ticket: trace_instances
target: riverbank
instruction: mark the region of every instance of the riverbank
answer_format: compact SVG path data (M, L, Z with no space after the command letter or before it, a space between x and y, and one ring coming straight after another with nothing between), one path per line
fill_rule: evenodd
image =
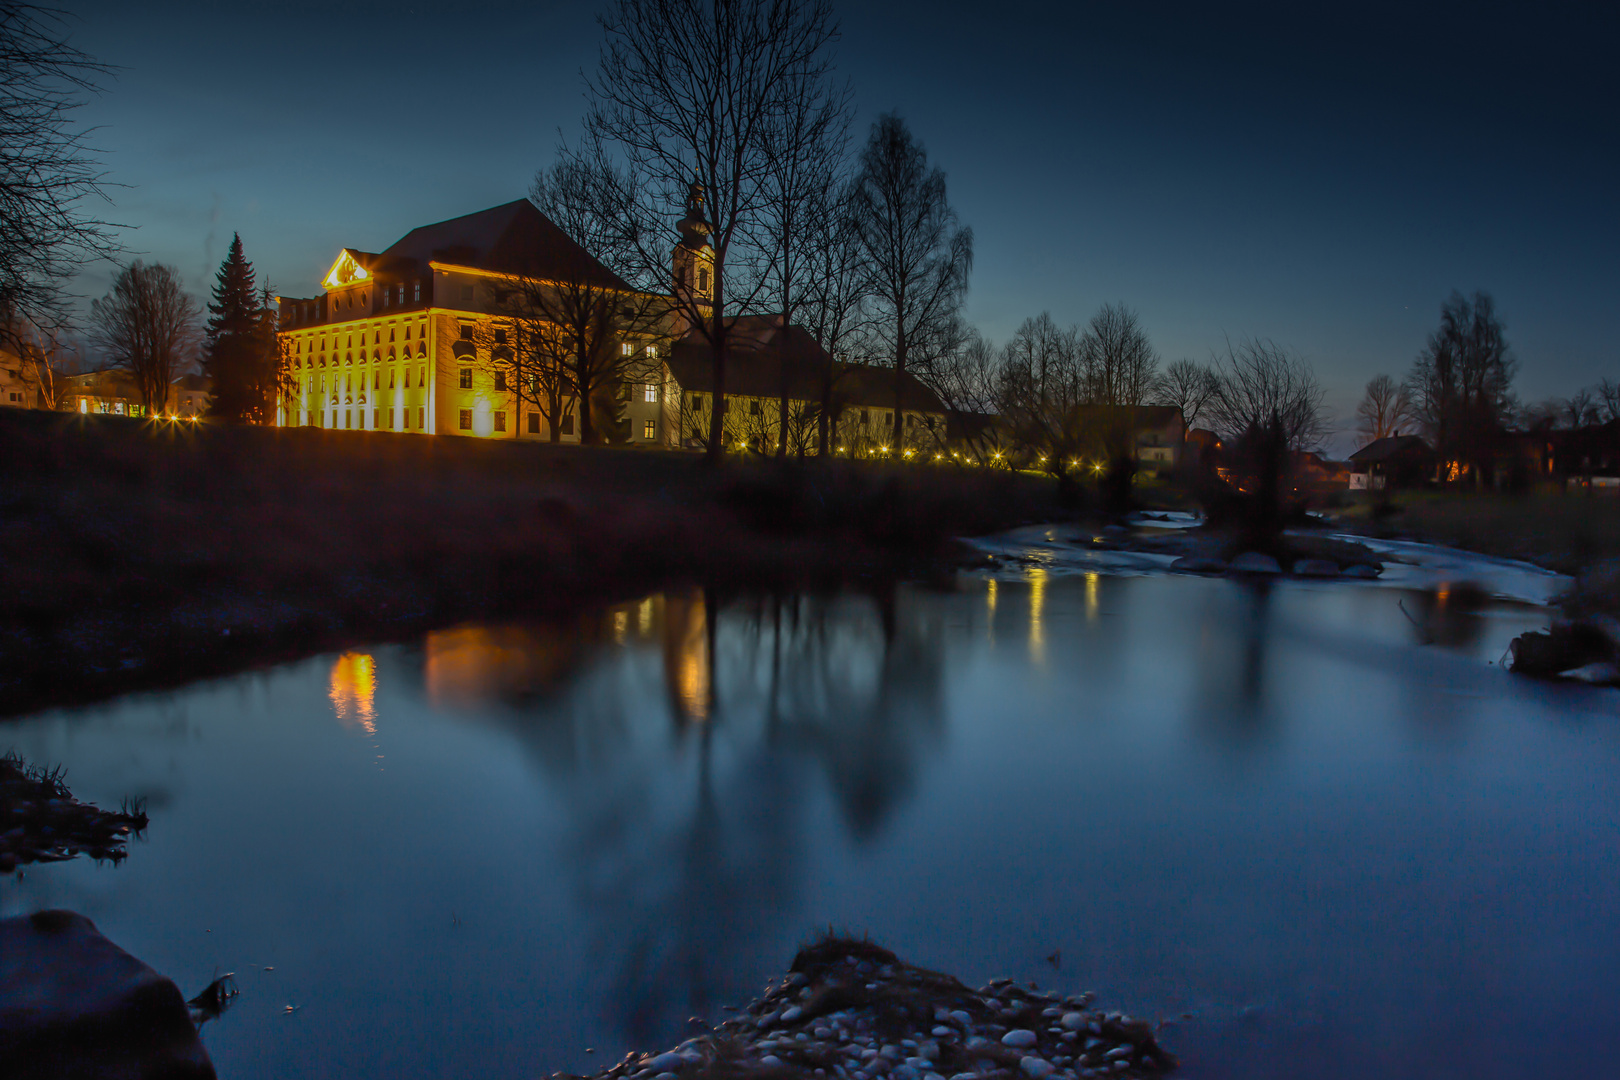
M1042 479L998 472L836 461L800 463L740 461L708 469L696 455L310 429L284 430L179 424L5 410L0 425L0 596L0 716L172 685L367 641L401 640L461 620L563 614L684 580L741 587L834 587L848 580L925 575L949 564L958 538L1055 516L1055 487Z
M1574 577L1596 563L1620 557L1620 497L1554 493L1511 495L1497 493L1400 491L1392 499L1393 512L1376 512L1373 499L1364 497L1331 514L1335 527L1377 538L1417 540L1530 563Z

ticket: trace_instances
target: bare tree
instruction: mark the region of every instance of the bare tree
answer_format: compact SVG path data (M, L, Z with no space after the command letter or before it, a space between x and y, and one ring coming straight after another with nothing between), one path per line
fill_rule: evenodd
M797 88L827 77L837 28L828 0L615 0L600 21L607 37L596 76L587 83L586 139L582 147L563 154L597 165L592 174L622 213L623 235L636 265L624 269L645 292L668 288L670 250L686 254L695 280L677 281L672 302L678 317L707 341L713 359L714 380L708 455L716 461L724 450L726 364L735 316L760 309L769 243L761 224L770 184L768 144ZM684 228L671 229L685 208Z
M852 184L813 194L806 221L809 259L799 309L804 326L828 356L814 376L819 398L816 411L817 453L826 457L836 432L836 393L840 380L856 359L869 359L871 332L868 280L851 209Z
M1600 420L1606 423L1620 419L1620 384L1605 377L1594 387L1593 392L1597 399Z
M1511 385L1517 364L1510 351L1490 295L1478 290L1469 300L1456 293L1441 307L1441 323L1416 361L1406 382L1416 416L1426 427L1440 453L1473 469L1476 486L1484 485L1484 467L1495 441L1513 413Z
M1562 403L1562 419L1566 426L1573 430L1597 423L1600 412L1599 402L1589 387L1578 390Z
M1025 320L1002 351L997 379L998 400L1017 443L1034 453L1038 463L1062 479L1074 466L1085 440L1088 421L1095 419L1084 411L1091 401L1080 333L1077 328L1059 328L1046 312Z
M495 328L487 363L495 370L496 384L517 399L520 428L526 401L546 416L554 442L568 409L577 409L581 442L596 443L618 418L616 414L599 423L598 409L615 410L615 393L628 368L652 349L667 347L668 296L634 289L605 267L634 260L635 250L626 241L620 206L610 198L617 186L601 176L598 163L565 156L535 177L530 200L563 235L530 254L545 261L511 266L508 274L488 280L491 305L509 324Z
M1216 355L1211 363L1218 385L1207 406L1209 416L1223 440L1236 441L1253 432L1274 429L1288 450L1315 449L1327 432L1327 416L1323 405L1324 393L1307 361L1271 340L1255 338L1227 344L1225 355Z
M1364 395L1356 410L1358 430L1365 440L1364 445L1380 439L1399 434L1400 429L1415 422L1408 389L1386 374L1379 374L1366 384Z
M1217 380L1209 369L1190 359L1180 359L1169 364L1155 382L1151 399L1153 404L1177 407L1180 411L1187 429L1195 427L1207 404L1217 389Z
M37 389L39 407L48 410L60 408L64 376L79 371L83 364L82 347L59 330L44 331L25 323L7 326L0 334L0 341L9 342L21 361L23 370Z
M903 443L903 398L907 372L926 372L935 361L953 351L961 325L958 316L966 291L972 263L972 231L961 225L947 200L945 173L929 164L926 152L897 114L882 115L874 124L863 154L852 200L853 220L867 266L871 293L882 314L878 325L895 370L894 445Z
M103 174L83 131L73 124L73 113L96 88L94 79L110 70L68 43L63 13L29 4L0 2L0 333L28 324L50 334L68 324L64 284L78 267L118 252L109 223L97 219L86 207L105 198ZM21 344L10 337L0 344Z
M1121 304L1106 304L1093 316L1079 340L1080 357L1086 385L1084 393L1090 404L1135 406L1143 404L1151 394L1157 377L1158 358L1133 311Z
M173 267L136 260L121 271L108 295L91 303L91 340L109 357L111 366L129 370L136 381L145 415L154 416L166 407L172 383L183 367L194 359L199 341L200 308L196 300L181 289L179 274Z
M820 294L816 278L823 264L813 246L823 239L824 228L807 219L814 214L839 211L836 194L848 184L843 172L851 113L851 94L847 86L834 86L819 70L797 72L783 83L783 103L766 129L764 187L761 220L767 255L766 303L778 313L783 332L778 338L777 456L786 456L790 443L790 396L795 374L789 354L787 329L795 323L800 306Z

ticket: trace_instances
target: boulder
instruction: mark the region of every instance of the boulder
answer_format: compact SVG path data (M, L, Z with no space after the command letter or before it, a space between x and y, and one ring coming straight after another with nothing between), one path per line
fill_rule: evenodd
M1598 631L1582 624L1556 624L1547 632L1531 631L1514 638L1509 647L1509 668L1513 673L1542 678L1556 678L1569 671L1614 660L1612 651L1603 635Z
M1218 574L1225 573L1228 565L1219 560L1194 556L1183 556L1175 560L1169 568L1173 571L1186 573L1209 574Z
M1232 560L1228 567L1232 573L1263 575L1274 575L1282 573L1281 566L1273 556L1258 552L1244 552Z
M13 1080L71 1077L99 1080L209 1080L216 1076L176 985L102 936L90 920L71 911L53 910L0 921L0 1071Z
M1340 571L1338 565L1330 560L1310 558L1297 560L1293 565L1292 573L1297 576L1305 577L1332 578L1340 576Z

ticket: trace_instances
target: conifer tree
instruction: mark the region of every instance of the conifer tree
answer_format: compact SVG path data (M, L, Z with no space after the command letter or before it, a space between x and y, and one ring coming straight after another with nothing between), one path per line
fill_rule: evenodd
M246 260L239 234L235 234L226 258L221 265L208 309L211 315L207 324L203 366L212 383L210 415L231 422L263 422L267 408L264 379L260 370L264 365L264 312L255 283L255 273L251 263Z

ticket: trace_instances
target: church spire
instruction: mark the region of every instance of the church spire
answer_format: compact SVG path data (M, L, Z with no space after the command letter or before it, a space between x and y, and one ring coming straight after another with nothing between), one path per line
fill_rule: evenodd
M681 246L694 250L707 246L711 230L711 226L704 217L703 199L704 195L702 185L695 180L690 182L685 217L677 224L681 235Z
M685 217L678 224L680 239L673 249L673 281L676 298L705 307L713 301L713 249L710 243L712 228L704 216L704 191L702 185L694 180L689 186Z

